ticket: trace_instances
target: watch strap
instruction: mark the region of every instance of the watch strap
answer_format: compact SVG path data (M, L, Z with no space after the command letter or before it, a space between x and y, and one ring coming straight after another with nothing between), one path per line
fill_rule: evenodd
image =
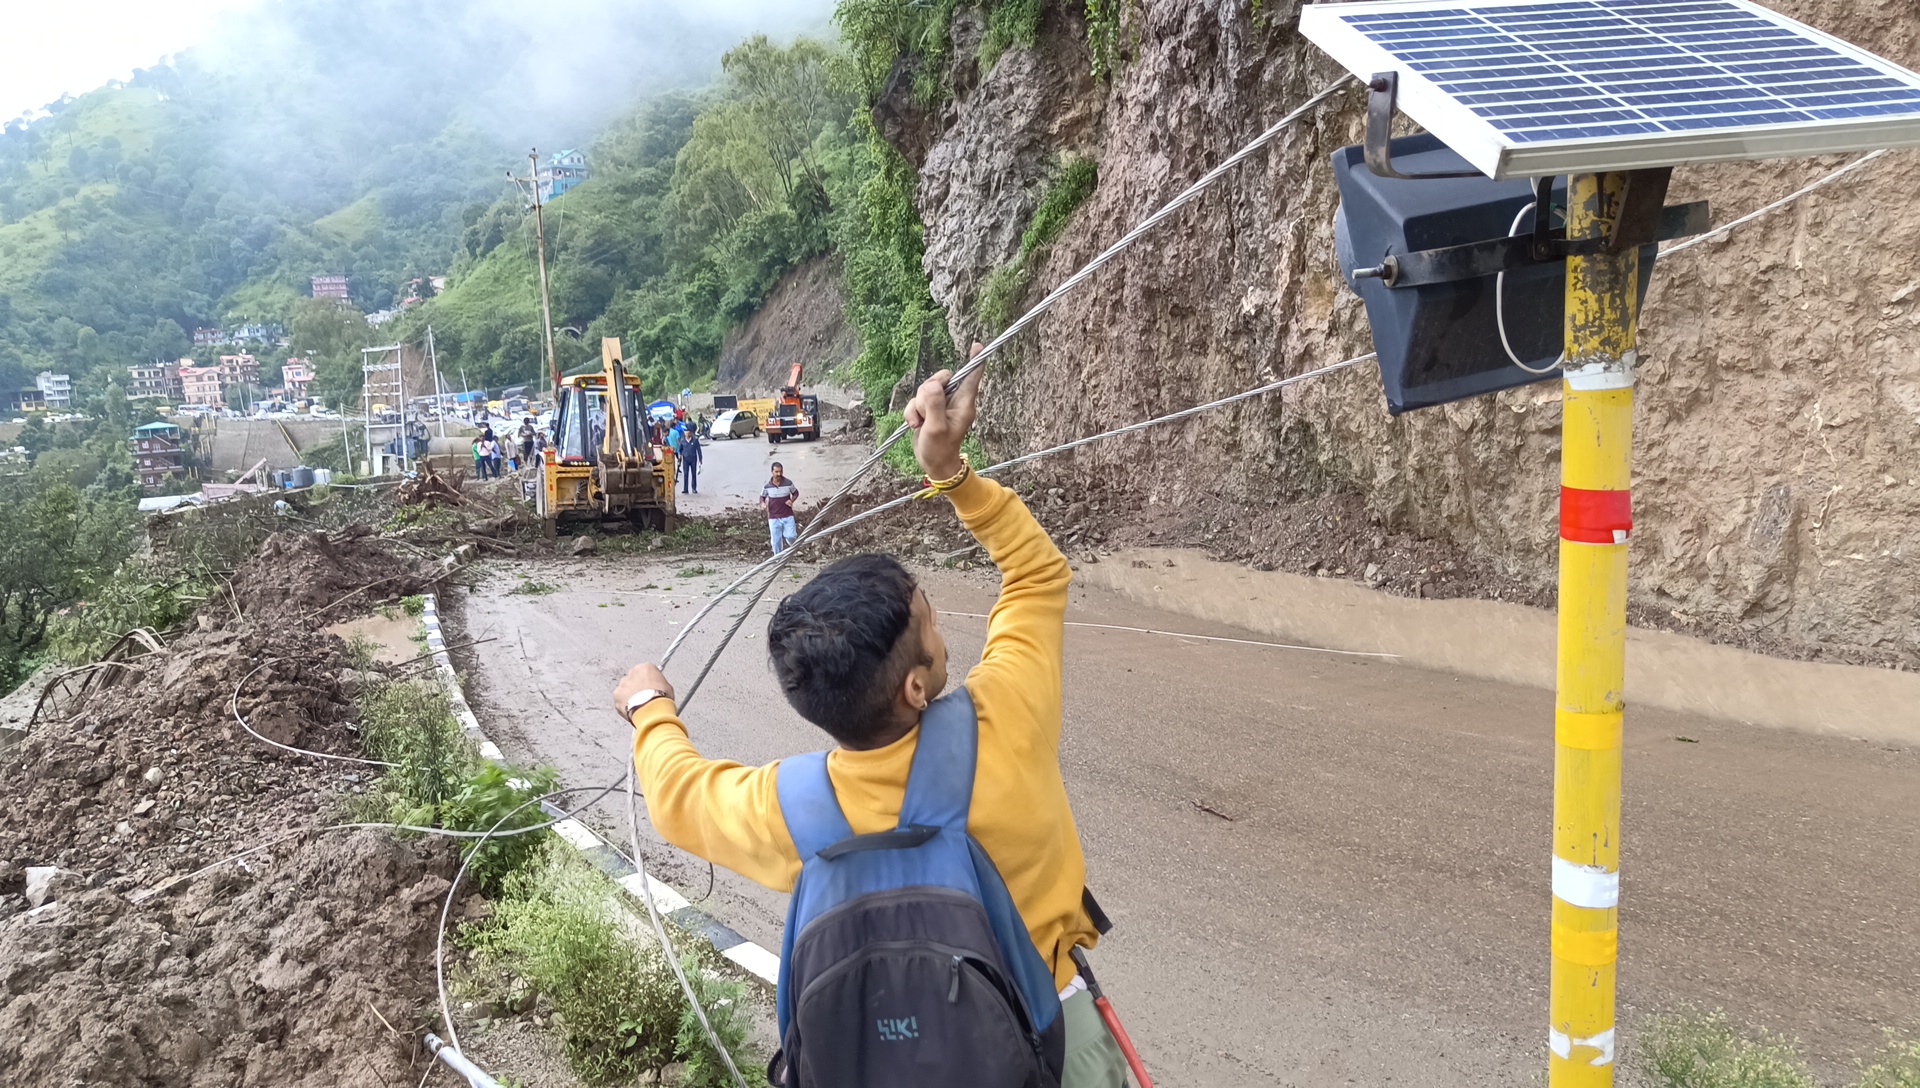
M640 690L630 697L623 712L630 723L635 712L642 707L660 698L670 698L669 693L663 690L650 688Z

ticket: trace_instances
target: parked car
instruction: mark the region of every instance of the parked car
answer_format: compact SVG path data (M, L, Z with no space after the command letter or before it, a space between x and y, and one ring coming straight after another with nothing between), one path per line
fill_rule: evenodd
M728 410L718 414L709 426L709 438L716 439L723 437L729 438L750 437L760 432L758 419L753 412L744 410Z

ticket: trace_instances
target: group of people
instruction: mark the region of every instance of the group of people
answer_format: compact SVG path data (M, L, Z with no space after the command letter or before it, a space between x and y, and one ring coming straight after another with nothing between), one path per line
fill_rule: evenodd
M501 478L504 470L518 471L535 463L537 453L545 449L548 441L545 430L537 426L533 416L526 415L510 443L504 442L494 431L490 423L485 424L472 445L476 479Z
M668 446L675 454L676 472L682 493L698 493L698 472L704 457L701 431L704 420L688 417L683 409L670 425L664 420L655 420L656 442Z

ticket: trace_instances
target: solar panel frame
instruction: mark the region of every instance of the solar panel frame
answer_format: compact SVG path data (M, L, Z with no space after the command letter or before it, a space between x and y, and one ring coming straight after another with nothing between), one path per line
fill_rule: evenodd
M1301 10L1300 32L1363 80L1378 72L1399 72L1399 108L1489 177L1503 179L1920 146L1920 75L1748 0L1363 0L1309 5ZM1566 33L1596 31L1625 36L1543 55L1539 44L1563 41ZM1762 74L1786 80L1760 89L1742 78ZM1389 46L1367 31L1393 37Z

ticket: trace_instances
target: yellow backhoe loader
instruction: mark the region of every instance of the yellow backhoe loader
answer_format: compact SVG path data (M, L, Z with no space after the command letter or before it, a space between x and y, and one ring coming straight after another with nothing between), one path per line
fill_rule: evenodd
M553 536L561 519L626 520L665 532L675 528L675 467L672 449L652 443L639 379L627 372L618 338L603 338L603 371L563 377L559 385L552 443L542 456L542 479L535 503L548 535Z

